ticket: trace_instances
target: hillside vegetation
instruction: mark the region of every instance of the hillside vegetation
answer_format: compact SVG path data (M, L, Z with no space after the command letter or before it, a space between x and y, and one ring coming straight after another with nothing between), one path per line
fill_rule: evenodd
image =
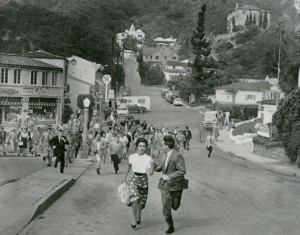
M146 32L147 41L158 36L167 37L172 36L178 38L182 46L180 53L182 58L192 56L191 49L191 37L197 21L197 15L203 3L207 3L205 27L208 36L212 36L226 33L226 15L235 8L236 0L112 0L19 0L15 1L0 0L0 52L20 52L39 49L40 48L58 54L67 56L74 54L103 63L109 63L111 52L111 37L117 33L129 28L132 22ZM237 44L237 48L230 46L227 40L219 42L216 49L216 56L220 57L227 71L237 71L237 74L246 74L259 77L268 73L274 74L274 71L268 71L269 67L261 58L263 52L257 53L261 45L255 46L261 32L257 32L256 37L246 34L242 41L234 38L232 42ZM300 20L293 5L293 1L285 0L252 0L244 1L240 0L238 4L250 3L271 11L271 21L272 27L283 19L287 29L291 30L298 27ZM252 55L246 57L250 51Z

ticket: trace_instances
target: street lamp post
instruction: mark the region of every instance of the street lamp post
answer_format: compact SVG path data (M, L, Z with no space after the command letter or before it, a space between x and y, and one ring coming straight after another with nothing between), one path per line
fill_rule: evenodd
M103 113L102 108L102 104L103 96L104 95L100 94L99 99L100 103L99 112L100 121L101 123L103 119L102 116L103 118L102 111Z
M88 109L90 105L90 100L87 98L86 97L83 101L84 107L84 121L83 138L83 152L81 156L81 158L86 159L88 158L87 153L87 129L88 119L88 115L89 109Z

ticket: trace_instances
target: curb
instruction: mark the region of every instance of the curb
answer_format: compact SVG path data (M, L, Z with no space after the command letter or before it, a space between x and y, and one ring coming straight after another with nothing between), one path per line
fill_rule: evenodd
M245 158L234 153L229 151L226 151L219 147L221 149L232 157L243 160L247 162L263 168L264 169L269 171L278 173L286 176L293 177L300 177L300 171L299 174L290 172L291 171L281 170L275 167L271 167L266 165L266 164L253 161L247 158Z
M45 198L42 198L40 203L33 212L33 214L30 220L24 225L23 225L21 229L19 228L13 228L8 231L7 235L12 234L22 235L25 234L29 234L33 224L32 221L33 221L39 216L42 214L55 202L67 191L73 186L76 182L93 164L91 163L76 179L72 178L68 180L65 180L61 186L59 188L49 195L45 195Z

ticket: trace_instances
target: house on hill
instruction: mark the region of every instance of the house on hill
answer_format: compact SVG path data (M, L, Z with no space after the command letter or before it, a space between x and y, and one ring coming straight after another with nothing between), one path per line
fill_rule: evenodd
M145 33L140 29L135 29L133 23L129 29L130 30L125 30L125 32L117 33L116 36L116 41L118 45L122 48L123 48L123 44L124 40L125 40L130 36L135 39L137 39L137 48L141 49L144 43L145 39Z
M188 74L187 65L188 64L178 61L167 61L166 64L166 66L163 71L165 75L165 78L167 81L172 80L172 77L184 76Z
M162 67L165 67L167 61L178 61L179 57L177 52L168 47L144 47L142 51L143 58L143 62L148 62L156 64Z
M272 86L268 83L270 82L262 81L264 82L250 83L235 83L227 85L220 86L215 88L216 94L215 92L216 102L223 104L249 105L258 105L257 102L263 100L263 97L266 90L270 90Z
M246 28L247 26L254 25L258 26L259 28L268 29L270 26L270 19L271 21L270 11L265 9L262 9L254 5L250 4L245 4L241 6L237 3L236 2L236 6L234 10L227 15L227 29L230 34L234 31L234 27L241 27Z

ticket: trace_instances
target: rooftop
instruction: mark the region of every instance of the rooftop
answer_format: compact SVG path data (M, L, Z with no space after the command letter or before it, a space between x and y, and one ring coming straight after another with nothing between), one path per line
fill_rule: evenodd
M40 49L34 52L31 52L19 54L21 56L31 58L38 58L55 59L65 59L65 57L64 57L50 53Z
M259 91L268 90L272 87L271 86L268 82L259 82L255 83L235 83L227 85L220 86L215 88L215 90L229 90L234 89L240 91Z
M0 56L0 65L5 66L12 67L33 68L38 69L57 70L62 71L62 69L56 66L45 63L34 59L21 56L13 54L7 54L1 53Z
M158 48L154 47L143 47L143 51L142 49L143 55L151 55L155 53L157 50L158 52Z
M268 10L262 9L254 5L250 4L245 4L243 5L238 7L238 9L244 9L253 11L254 10L258 11L262 11L271 12Z
M180 66L184 67L187 66L187 63L186 63L179 61L167 61L166 64L168 66Z

